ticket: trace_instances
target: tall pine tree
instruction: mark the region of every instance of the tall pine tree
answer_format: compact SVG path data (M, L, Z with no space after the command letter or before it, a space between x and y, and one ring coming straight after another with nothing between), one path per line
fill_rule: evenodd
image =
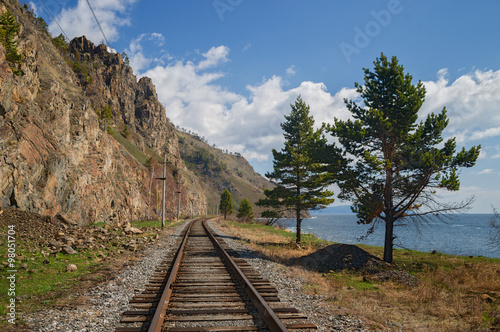
M447 204L437 202L435 195L438 188L449 190L459 190L460 184L456 170L461 167L472 167L479 156L480 146L455 153L456 145L454 137L443 143L442 133L448 123L445 108L437 115L430 113L423 122L417 123L418 113L424 101L426 91L422 83L412 84L412 76L406 74L395 56L390 60L382 54L374 63L374 71L365 68L364 85L354 83L364 102L361 106L352 101L345 101L348 109L352 114L353 120L344 121L336 119L334 125L329 126L330 133L339 140L343 152L339 155L336 149L333 153L340 157L342 165L337 171L337 182L341 190L339 197L353 202L353 210L357 215L360 223L369 224L373 222L381 221L385 223L385 235L384 258L386 262L393 262L394 225L421 221L429 216L462 209L471 202Z
M332 182L332 176L326 170L324 161L322 160L327 142L322 129L314 130L314 118L309 114L310 108L299 95L294 104L290 105L292 109L290 114L285 117L286 121L280 125L284 132L285 146L281 151L272 150L274 159L273 164L273 172L265 175L269 178L274 179L279 183L279 187L265 192L266 198L260 200L257 205L271 207L284 207L295 212L297 233L296 243L301 244L301 223L303 219L303 212L311 210L324 208L334 201L331 197L334 193L324 188Z

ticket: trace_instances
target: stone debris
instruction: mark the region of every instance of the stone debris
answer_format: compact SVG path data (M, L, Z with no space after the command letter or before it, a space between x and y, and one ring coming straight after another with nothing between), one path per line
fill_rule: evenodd
M72 272L77 270L77 266L74 264L68 264L66 267L66 271L68 272Z
M66 246L62 248L62 252L65 254L70 255L76 255L77 253L78 252L73 249L73 248L69 246Z
M345 269L371 269L375 267L387 265L387 264L377 257L354 245L344 244L333 244L310 254L299 258L297 263L306 267L314 271L326 272L333 271L339 271Z
M137 310L129 305L129 301L135 294L134 289L144 289L155 269L166 257L171 250L175 250L180 237L180 233L185 226L182 225L162 233L155 245L149 245L134 255L142 259L135 261L130 261L127 267L108 281L94 286L83 292L71 294L70 297L75 303L62 308L43 309L30 314L20 314L19 319L26 321L28 330L36 332L69 331L85 331L89 332L114 331L120 320L124 311ZM84 303L79 299L85 299Z

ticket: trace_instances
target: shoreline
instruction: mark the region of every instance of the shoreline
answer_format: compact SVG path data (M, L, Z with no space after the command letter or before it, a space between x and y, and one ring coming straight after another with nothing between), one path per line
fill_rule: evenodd
M484 257L500 259L500 249L488 244L490 228L489 221L493 214L459 214L461 215L452 215L459 220L448 222L437 221L431 225L425 224L421 225L418 230L414 227L408 228L397 228L395 232L396 236L400 236L404 248L397 247L398 243L395 239L395 249L408 249L428 253L434 251L452 256L469 257ZM365 234L370 225L357 225L355 214L313 214L313 218L304 219L302 223L302 234L314 234L319 238L335 243L340 243L358 245L365 245L377 247L382 247L384 242L383 224L379 224L374 233L362 242L356 239ZM281 225L295 233L295 223L293 219L283 219Z

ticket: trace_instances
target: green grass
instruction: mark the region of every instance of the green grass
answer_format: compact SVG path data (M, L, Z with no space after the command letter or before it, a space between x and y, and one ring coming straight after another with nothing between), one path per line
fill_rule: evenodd
M335 279L340 282L347 287L351 287L358 290L367 291L379 291L378 283L371 281L365 281L360 277L358 272L354 271L343 271L339 272L331 272L326 275L326 278L329 280Z
M158 155L155 151L150 148L151 147L146 146L146 151L147 149L148 154L156 158L157 161L161 161L164 159Z
M59 253L45 257L43 257L39 251L34 253L29 251L21 243L16 249L16 254L25 256L29 259L23 262L16 260L16 297L24 297L22 302L16 301L17 307L22 309L26 304L31 303L47 304L51 303L52 299L46 299L39 301L40 297L44 297L49 292L57 292L71 289L78 280L84 274L89 274L96 270L100 265L94 259L97 254L90 254L84 250L75 255L67 255ZM6 315L6 305L9 300L7 279L3 278L0 281L0 315ZM66 266L69 264L75 264L79 270L72 272L66 272ZM0 256L4 262L6 255L6 249L3 245L0 249ZM21 263L26 263L28 271L20 269ZM110 249L111 245L100 251L104 252ZM49 264L42 263L47 259Z
M423 252L415 250L395 249L393 253L396 266L412 274L419 273L425 270L435 270L439 268L445 271L450 271L465 264L482 263L500 263L500 259L496 258L479 257L459 256L451 255L440 253L433 254L428 252ZM378 247L361 244L357 244L358 247L378 257L383 257L383 247Z
M161 226L161 220L143 220L141 221L135 221L130 224L134 227L151 227L160 228ZM165 227L169 227L170 225L174 223L174 221L171 221L165 220Z
M239 223L229 221L229 225L245 229L251 229L264 231L272 234L279 235L284 237L289 238L290 242L295 242L296 238L296 233L283 230L279 229L274 226L263 225L252 223ZM320 239L316 236L317 235L304 233L301 236L301 241L302 245L307 246L324 246L329 245L334 243L326 240Z
M109 241L104 243L105 247L95 246L91 249L77 249L78 255L66 255L60 252L54 255L42 256L41 251L50 251L49 249L18 238L16 244L16 256L24 256L28 259L21 261L16 258L15 266L16 274L16 312L28 313L43 307L51 307L62 295L66 294L79 285L82 279L93 275L95 271L107 264L101 256L116 255L118 250L122 250L123 241ZM2 319L0 323L0 331L6 323L7 304L11 301L8 292L9 286L7 278L3 277L0 281L0 315ZM161 221L138 221L130 223L135 227L161 227ZM0 239L0 262L7 262L7 250L6 241ZM71 272L66 272L66 267L69 263L77 265L77 271ZM22 263L27 263L27 271L19 268ZM7 268L0 268L2 277L6 274ZM1 235L7 233L6 226L0 230ZM96 223L89 226L105 226L105 223ZM166 221L166 227L172 225L173 221ZM145 236L145 234L138 234L136 238ZM49 260L49 264L42 263L47 259ZM120 230L113 230L113 232L122 232Z
M115 140L125 147L126 150L138 161L143 165L146 165L147 161L149 157L141 151L129 141L119 133L113 129L114 128L109 127L110 134L112 135Z

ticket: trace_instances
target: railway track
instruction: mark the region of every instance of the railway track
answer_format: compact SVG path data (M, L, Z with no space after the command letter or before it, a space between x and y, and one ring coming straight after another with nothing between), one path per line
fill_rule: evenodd
M116 332L157 331L290 331L308 331L317 329L315 325L307 322L307 317L301 314L289 303L280 302L277 291L268 281L264 279L244 260L237 257L237 253L230 248L219 235L214 235L204 219L199 219L190 223L185 229L177 252L160 264L142 293L134 297L129 303L138 310L124 312L121 324L125 326L117 327Z

